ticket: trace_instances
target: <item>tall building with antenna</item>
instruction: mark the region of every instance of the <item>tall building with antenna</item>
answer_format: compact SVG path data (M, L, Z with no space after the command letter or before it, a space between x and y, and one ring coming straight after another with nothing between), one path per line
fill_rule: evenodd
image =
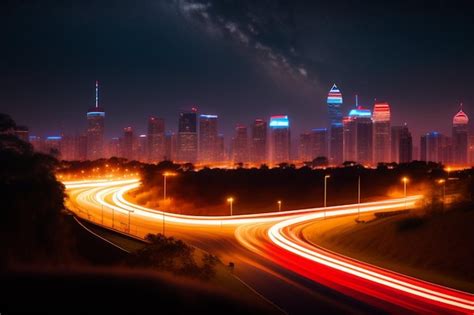
M343 101L342 94L335 83L330 90L328 94L327 101L329 120L329 159L331 163L336 165L343 162L343 121L342 109Z
M96 81L95 92L95 106L90 108L87 113L87 159L92 160L98 159L104 157L103 147L104 139L104 127L105 113L104 109L99 106L99 83L100 82Z

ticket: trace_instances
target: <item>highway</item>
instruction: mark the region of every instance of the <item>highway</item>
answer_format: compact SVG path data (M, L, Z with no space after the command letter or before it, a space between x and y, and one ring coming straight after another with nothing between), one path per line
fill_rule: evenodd
M125 199L126 192L137 187L139 183L137 179L130 180L65 182L69 197L67 206L78 216L98 224L140 237L150 233L161 233L181 239L197 247L217 255L224 263L235 262L235 274L264 296L289 313L317 312L322 313L433 313L474 313L473 295L439 286L363 263L331 252L303 239L301 231L306 225L318 219L324 225L324 220L335 216L350 215L357 213L404 209L413 206L422 196L416 196L369 203L249 215L200 217L167 213L133 204Z

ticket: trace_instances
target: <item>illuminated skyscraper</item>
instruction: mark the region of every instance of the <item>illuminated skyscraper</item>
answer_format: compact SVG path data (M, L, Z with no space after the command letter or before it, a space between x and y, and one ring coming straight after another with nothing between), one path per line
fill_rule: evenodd
M374 106L373 114L372 118L373 122L373 162L378 163L380 162L387 163L391 162L391 153L390 151L391 147L390 142L391 138L390 119L390 105L386 102L376 102Z
M219 159L217 158L218 136L218 116L216 115L201 114L199 121L199 161L202 163L210 163L215 162Z
M345 117L343 121L343 137L344 159L346 161L354 161L365 164L371 164L373 152L372 150L373 136L371 111L358 105L358 100L356 95L356 107L350 111L348 117Z
M146 140L147 142L146 149L147 147L147 161L155 163L161 161L165 158L165 123L164 119L159 118L152 116L148 120L148 127ZM140 157L141 160L145 159L144 155L143 157ZM142 154L145 152L143 150Z
M197 123L197 108L192 108L192 110L190 111L181 112L179 118L178 127L177 150L177 160L180 162L186 162L195 163L197 160L198 146Z
M248 134L247 127L243 125L237 125L235 129L235 133L233 141L233 159L234 163L244 163L248 162L249 158Z
M250 153L250 158L252 163L259 164L263 164L267 162L266 154L267 152L267 126L265 121L261 119L256 119L252 126L251 136Z
M329 145L329 161L333 164L339 164L343 162L343 122L342 107L343 101L342 94L336 85L334 84L330 91L328 95L327 100L329 119L329 134L330 138Z
M437 162L435 163L443 162L443 136L441 133L434 131L427 133L421 137L420 144L420 160L430 162Z
M270 160L272 164L276 164L281 163L290 162L290 149L291 145L290 138L290 127L289 120L287 115L278 115L276 116L271 116L269 125L270 131Z
M459 165L466 165L468 161L468 124L469 120L467 115L463 112L461 103L461 107L458 113L454 116L453 121L452 137L453 151L453 160L454 164Z
M87 158L91 160L98 159L104 157L103 146L104 148L104 126L105 112L99 105L99 88L98 81L96 81L95 98L95 106L89 109L87 113Z
M133 160L135 159L134 150L134 137L133 128L131 127L127 127L122 131L124 131L121 145L121 157L123 157L129 160Z

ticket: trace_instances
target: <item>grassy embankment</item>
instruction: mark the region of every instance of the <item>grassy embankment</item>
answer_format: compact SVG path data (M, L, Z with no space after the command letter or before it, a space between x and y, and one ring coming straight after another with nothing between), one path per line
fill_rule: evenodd
M315 222L303 229L303 234L307 240L328 249L359 260L398 272L446 286L469 292L474 293L474 235L473 231L474 219L474 210L455 210L440 214L418 216L414 214L401 214L396 216L378 219L366 217L367 223L355 223L356 217L335 218L324 222Z
M233 275L231 271L223 263L219 262L215 267L215 276L203 283L199 280L187 279L182 279L184 284L189 283L192 287L202 284L211 292L216 292L221 296L229 299L230 303L241 303L250 309L255 309L261 312L271 314L279 314L279 310L259 296ZM131 252L136 251L144 247L146 243L141 240L133 238L127 236L83 221L86 226L94 232L106 239L126 250ZM205 253L196 247L194 253L196 261L200 261ZM160 275L164 275L163 280L176 278L165 273L156 272Z

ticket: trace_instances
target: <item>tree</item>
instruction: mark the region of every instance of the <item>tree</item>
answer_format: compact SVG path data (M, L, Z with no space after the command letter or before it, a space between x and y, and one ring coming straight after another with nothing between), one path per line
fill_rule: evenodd
M4 132L0 136L0 196L2 203L2 218L0 222L0 264L4 267L11 263L59 260L64 257L63 228L61 211L64 207L64 186L55 179L54 170L58 166L58 162L54 157L33 151L31 145L22 141L13 134ZM0 130L9 130L16 125L8 115L0 114Z

